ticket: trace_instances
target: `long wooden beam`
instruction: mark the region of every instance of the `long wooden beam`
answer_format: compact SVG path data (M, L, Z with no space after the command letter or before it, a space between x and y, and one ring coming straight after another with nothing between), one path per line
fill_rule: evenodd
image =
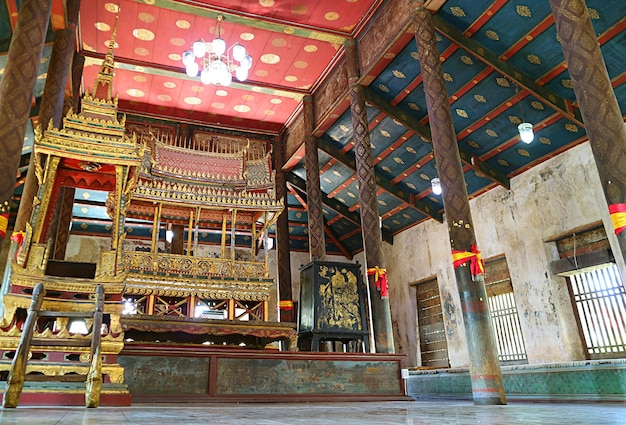
M428 142L432 144L432 137L430 128L419 123L418 120L414 119L398 108L391 105L378 96L375 92L368 88L365 88L365 94L366 100L376 108L398 121ZM468 165L472 166L473 169L480 172L496 183L510 190L510 179L503 173L495 169L486 163L478 161L468 152L459 147L459 151L461 160Z
M392 184L388 179L376 174L375 177L377 185L382 189L388 192L393 196L422 213L440 222L443 222L443 218L435 204L431 204L417 198L412 194ZM329 143L322 139L318 139L318 147L323 151L340 162L347 167L356 171L354 153L351 151L344 153Z
M437 31L490 67L494 68L498 72L505 76L519 86L529 91L543 102L549 105L554 109L561 113L566 118L579 125L584 127L583 121L579 109L574 107L570 101L559 96L544 86L540 86L531 78L510 64L499 59L498 55L473 39L465 37L463 33L447 22L440 16L434 14L433 19Z
M360 227L361 225L360 216L358 213L350 211L344 204L332 198L329 198L326 194L322 192L322 203L326 206L356 225ZM287 174L287 181L301 192L306 193L306 182L298 176L291 172ZM389 244L393 244L393 235L383 228L382 231L382 239Z

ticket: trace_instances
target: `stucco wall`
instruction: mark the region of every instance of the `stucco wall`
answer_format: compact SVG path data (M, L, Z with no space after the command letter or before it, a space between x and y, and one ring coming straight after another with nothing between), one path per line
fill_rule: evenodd
M470 202L478 246L484 259L504 254L507 258L529 363L557 362L583 359L583 351L564 278L552 275L550 271L550 262L558 258L555 244L544 242L547 238L599 220L603 220L614 252L618 252L606 204L589 144L584 143L512 179L510 190L498 187ZM468 366L468 354L459 297L453 271L446 225L430 219L396 236L393 245L385 244L384 249L390 281L390 299L397 351L409 355L409 365L419 366L419 344L416 331L415 291L410 284L436 275L440 289L451 367ZM620 256L618 262L623 274L624 266Z

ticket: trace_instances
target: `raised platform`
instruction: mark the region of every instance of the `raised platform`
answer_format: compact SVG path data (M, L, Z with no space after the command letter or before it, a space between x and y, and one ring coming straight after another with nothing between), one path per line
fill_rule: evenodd
M626 402L626 359L617 359L613 360L592 360L546 364L502 366L502 378L507 400L542 401L550 402L571 401ZM468 369L457 368L453 369L410 370L407 382L407 394L414 399L472 399L471 383Z
M158 344L144 344L128 343L117 359L125 369L125 380L135 402L281 402L410 400L404 393L404 385L400 375L402 355L341 353L284 352L273 350L250 350L246 349Z

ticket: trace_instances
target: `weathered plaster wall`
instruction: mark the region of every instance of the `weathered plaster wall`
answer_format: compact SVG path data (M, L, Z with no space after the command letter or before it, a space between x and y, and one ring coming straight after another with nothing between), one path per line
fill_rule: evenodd
M484 259L505 253L508 263L528 357L530 364L584 359L565 279L550 273L550 262L558 258L554 243L544 243L547 238L602 219L614 251L617 246L590 146L586 142L512 179L511 190L498 187L470 202L478 245ZM451 262L446 225L429 220L396 236L393 245L384 244L390 281L390 298L397 352L409 354L409 365L419 365L419 346L416 329L415 290L409 287L410 283L436 276L440 288L451 367L468 366L468 355L459 298ZM618 261L618 265L624 270L623 261Z

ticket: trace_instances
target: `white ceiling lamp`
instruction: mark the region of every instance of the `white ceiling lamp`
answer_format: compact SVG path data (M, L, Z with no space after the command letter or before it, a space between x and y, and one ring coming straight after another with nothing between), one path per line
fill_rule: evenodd
M442 191L442 188L440 180L438 177L436 177L431 180L431 184L432 192L434 195L441 195Z
M529 144L534 140L534 136L533 125L525 121L524 115L521 98L517 86L516 87L516 94L518 98L518 102L520 106L521 116L521 120L522 122L518 125L518 129L519 133L521 139L524 143Z
M240 81L245 81L248 77L248 73L252 65L252 58L243 45L236 43L227 49L225 41L221 37L221 24L225 17L221 14L217 16L217 37L210 42L207 42L201 39L194 42L191 48L183 53L182 60L188 76L193 77L200 76L200 79L203 84L210 84L228 86L232 83L233 75Z

